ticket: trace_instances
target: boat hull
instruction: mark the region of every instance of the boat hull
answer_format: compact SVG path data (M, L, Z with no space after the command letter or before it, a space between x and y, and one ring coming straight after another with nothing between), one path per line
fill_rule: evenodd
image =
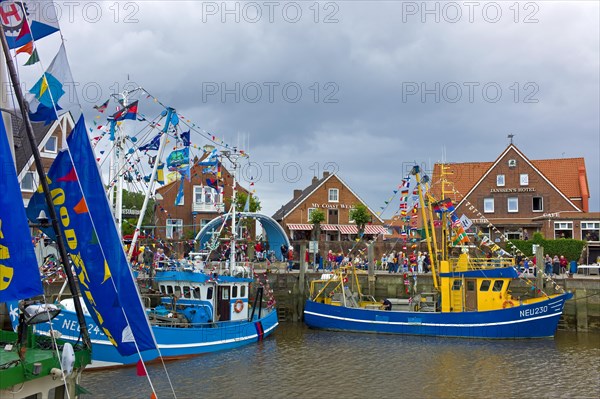
M319 303L308 300L305 305L304 320L309 327L320 329L362 332L469 338L510 339L544 338L554 336L566 300L572 297L572 293L566 293L532 304L519 306L498 310L474 312L453 312L449 313L431 312L387 311L344 307Z
M186 328L155 326L151 327L163 359L176 359L235 348L262 340L273 332L278 324L277 312L273 309L269 311L263 308L262 317L249 321L234 321L214 323L212 327L190 327ZM127 356L121 356L103 333L99 329L90 316L86 315L86 321L92 342L92 364L87 368L110 367L135 364L140 360L138 354ZM64 309L53 322L53 329L60 333L60 338L74 343L78 339L79 325L74 312ZM159 357L158 351L152 350L142 352L143 361L151 361ZM35 332L42 335L49 335L49 324L38 324Z

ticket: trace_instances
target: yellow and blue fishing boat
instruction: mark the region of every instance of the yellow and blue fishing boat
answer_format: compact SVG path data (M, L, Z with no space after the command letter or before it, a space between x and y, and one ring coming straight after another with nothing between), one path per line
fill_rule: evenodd
M511 294L510 285L512 281L523 277L515 267L513 258L501 257L493 259L470 257L467 245L462 246L462 253L454 260L445 255L448 251L437 250L432 212L434 201L424 201L424 187L428 180L426 176L421 179L419 167L415 166L411 172L416 178L429 253L439 254L442 260L431 259L433 285L435 289L431 292L417 294L406 300L388 300L386 308L372 297L361 292L359 280L359 272L351 264L341 267L334 274L324 275L319 279L312 281L310 296L305 304L304 321L310 328L347 331L453 337L507 339L541 338L554 336L565 302L573 296L568 292L546 294L540 289L534 290L536 297L516 297ZM442 237L441 243L449 241Z

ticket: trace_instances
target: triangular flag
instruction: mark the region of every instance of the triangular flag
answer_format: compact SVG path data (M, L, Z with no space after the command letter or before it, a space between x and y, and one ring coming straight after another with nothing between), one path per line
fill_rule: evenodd
M34 49L33 52L29 58L24 65L25 66L33 65L34 64L40 61L37 51L37 49Z
M143 363L140 359L137 363L136 368L136 372L137 376L146 376L147 374Z
M31 41L16 50L16 54L25 53L29 54L31 55L34 49L33 48L33 42Z

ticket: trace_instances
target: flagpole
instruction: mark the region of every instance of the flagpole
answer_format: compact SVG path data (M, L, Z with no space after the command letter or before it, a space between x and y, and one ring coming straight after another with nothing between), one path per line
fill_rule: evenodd
M166 122L162 132L157 157L156 157L150 178L149 186L148 186L142 207L130 246L127 257L128 260L130 260L137 241L149 200L150 194L154 189L154 183L156 179L158 167L164 151L166 144L167 132L171 122L175 110L170 107L167 110Z
M61 258L61 262L68 281L70 290L74 298L74 305L84 346L88 349L91 349L91 343L78 291L69 261L69 259L63 236L59 227L57 214L52 199L44 168L42 162L38 146L28 113L28 108L21 87L13 60L11 56L5 34L4 29L0 29L0 38L2 46L13 88L22 116L35 164L43 191L53 229L56 235L56 240Z

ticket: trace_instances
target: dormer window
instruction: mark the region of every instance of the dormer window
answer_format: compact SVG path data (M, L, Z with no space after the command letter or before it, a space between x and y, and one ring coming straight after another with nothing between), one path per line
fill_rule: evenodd
M53 153L57 153L57 138L56 136L53 136L49 137L43 149L44 152Z
M501 174L502 175L497 175L497 185L498 187L502 187L505 186L505 175Z

